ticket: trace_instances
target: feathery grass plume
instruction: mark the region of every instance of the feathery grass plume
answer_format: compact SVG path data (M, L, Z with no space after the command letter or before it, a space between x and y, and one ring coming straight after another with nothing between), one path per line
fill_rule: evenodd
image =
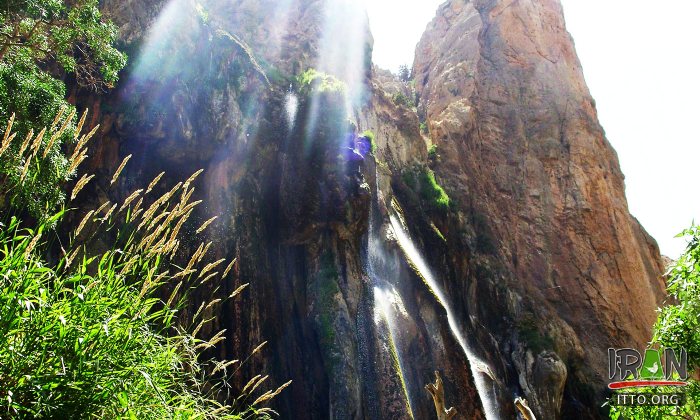
M92 138L96 133L100 127L99 123L88 133L82 136L76 145L72 157L71 155L71 160L77 156Z
M150 193L155 186L160 180L163 176L164 176L165 172L162 172L154 178L148 186L146 190L146 194Z
M34 157L38 152L40 147L43 140L43 138L46 132L46 128L43 128L35 138L30 149L32 152L32 157ZM47 148L42 157L45 157L45 155L49 149ZM55 143L55 138L54 141Z
M97 215L105 208L111 204L111 203L109 200L105 202L96 209L94 214Z
M83 149L81 153L74 159L70 159L70 166L68 170L68 173L73 173L78 167L88 156L86 150Z
M12 133L9 137L5 138L1 144L0 145L0 155L4 154L4 153L9 147L11 143L14 139L16 137L17 133Z
M77 141L79 137L85 122L88 114L88 110L86 109L85 109L76 127L74 134L74 140Z
M256 381L253 384L247 391L246 393L250 395L251 394L264 382L269 378L269 374L261 377Z
M223 275L222 273L222 278L225 278L229 273L237 262L237 258L234 258L224 271Z
M111 180L110 185L114 184L116 182L125 166L132 157L134 155L130 154L129 155L125 157L115 172Z
M185 269L180 269L172 259L180 243L179 236L199 202L189 202L195 191L191 184L203 171L199 170L184 183L179 183L144 209L144 196L154 188L164 175L157 176L145 190L137 190L118 203L102 202L96 210L88 210L70 236L71 240L56 264L43 263L39 257L11 259L12 264L45 264L40 270L28 271L42 277L31 279L47 291L49 298L31 305L48 305L39 312L55 322L55 327L35 329L30 325L8 341L36 351L42 358L26 357L14 364L2 358L7 352L0 342L0 388L15 392L15 401L36 401L36 389L52 389L54 382L62 389L79 380L81 387L70 393L44 395L47 417L67 417L54 410L76 401L87 402L93 411L86 415L97 418L129 416L139 418L223 418L246 419L274 413L267 408L254 406L231 396L232 405L217 403L216 392L226 394L231 387L212 381L228 377L227 368L244 365L238 360L229 362L199 359L201 350L218 346L225 338L223 329L206 341L195 338L202 328L216 319L201 314L214 312L225 301L237 295L245 286L228 296L222 296L218 287L207 291L211 296L201 304L191 321L181 307L193 288L220 274L214 270L225 261L206 262L212 242L198 244ZM45 151L59 144L61 135L52 143L54 135L70 126L61 118L68 113L64 110L51 126L52 138L28 136L24 149L31 147L32 157L21 162L28 170L28 178L34 180L34 168L52 154ZM79 135L87 118L83 112L74 138L79 139L71 157L64 164L72 175L87 156L87 143L96 132L97 126L88 135ZM46 388L14 388L4 383L5 378L22 377L14 372L43 372L33 380ZM34 255L44 255L39 234L26 234L19 251ZM0 224L0 249L12 249L12 229ZM73 201L94 176L82 173L69 195ZM7 320L5 296L0 293L0 329ZM75 357L85 366L100 366L87 377L75 365ZM198 227L196 234L201 234L217 218L213 217ZM9 144L16 136L9 127L2 141ZM169 284L176 284L166 302L162 299ZM26 311L20 322L37 322L41 318L26 316ZM126 158L112 177L114 183L126 164ZM0 273L8 260L4 258L0 263ZM14 370L11 374L5 375L4 366ZM0 418L5 415L4 406L0 408ZM118 384L130 383L126 390ZM111 366L130 366L113 370ZM32 334L25 331L46 331ZM106 321L104 313L112 314ZM235 259L226 269L232 269ZM259 352L264 342L252 354Z
M212 278L219 274L218 272L213 272L201 280L199 284L203 284L210 280Z
M7 140L12 132L12 128L15 120L15 113L13 112L7 124L7 125L3 138L3 146Z
M209 271L215 268L225 261L225 259L221 259L211 263L207 264L200 272L198 278L200 278L206 274Z
M194 329L192 333L193 338L194 336L195 338L203 326L216 319L215 317L211 317L211 318L202 319Z
M253 403L254 406L262 403L263 402L267 401L272 399L278 395L286 388L290 385L291 385L292 381L291 380L279 387L274 391L272 392L268 391L264 394L256 399Z
M258 374L249 380L247 384L244 387L241 392L244 395L248 393L247 391L254 385L255 385L260 378L263 377L262 375Z
M125 199L118 212L122 211L130 205L136 198L140 196L140 195L143 191L143 189L138 189L131 194Z
M183 283L181 280L176 286L170 295L170 296L166 304L166 306L171 307L172 303L176 297L181 287L182 287Z
M29 145L33 137L34 132L31 128L28 133L17 154L19 157L23 157L24 153Z
M93 214L94 214L94 210L89 210L82 219L78 226L75 230L74 233L75 233L75 237L78 237L88 221Z
M215 368L213 369L212 374L214 374L219 371L223 371L225 372L229 367L234 365L238 363L240 361L237 359L235 360L227 361L215 362Z
M251 357L257 353L266 346L267 342L268 341L264 341L264 342L257 346L251 353L249 357Z
M172 232L170 236L170 241L174 241L175 239L178 235L184 223L188 220L192 213L191 209L187 214L183 215L178 222Z
M197 234L199 234L203 232L206 228L218 218L218 216L214 216L203 223L196 231Z
M150 221L153 216L163 203L167 202L177 190L181 187L182 183L179 183L169 191L154 201L148 209L144 213L142 217L143 221L147 223ZM142 227L143 223L139 228L140 229Z
M178 215L181 215L186 213L203 202L203 200L199 200L188 204L178 211Z
M195 190L196 189L192 188L187 190L183 190L182 197L181 195L181 200L178 206L181 208L184 208L191 198Z
M240 286L229 295L229 299L236 297L239 294L250 285L247 283Z
M205 170L202 169L200 169L194 173L185 181L184 186L185 186L184 189L187 190L190 184L195 181L198 176Z
M205 246L204 248L198 257L197 261L196 262L198 263L202 261L204 257L208 252L208 251L213 243L213 241L209 241Z
M43 156L44 158L48 152L57 139L61 137L69 125L73 120L76 114L75 108L64 121L60 128L51 136ZM42 130L42 132L37 138L32 146L32 150L36 153L38 152L45 130Z
M205 310L210 308L215 305L221 302L223 300L218 298L213 300L206 306Z
M28 173L31 163L33 162L32 159L27 159L23 167L23 169L20 178L20 183L22 183L25 179Z
M24 252L24 257L25 259L29 258L41 237L42 235L41 231L39 231L33 238L30 242L26 248Z
M202 312L203 311L206 304L206 302L202 302L199 307L195 313L192 318L194 320L198 319L199 316Z
M73 190L72 189L71 198L69 199L73 200L77 197L78 193L84 188L95 175L86 176L86 174L83 174L83 175L76 184Z
M50 126L50 127L52 130L57 126L60 121L62 117L65 112L66 108L65 106L61 106L59 110Z
M113 213L116 208L117 208L118 204L119 203L114 203L110 208L100 220L103 223L109 220Z

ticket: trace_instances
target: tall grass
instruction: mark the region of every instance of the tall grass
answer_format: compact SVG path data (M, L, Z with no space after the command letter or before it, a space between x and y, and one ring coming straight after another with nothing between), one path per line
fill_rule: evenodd
M226 381L242 364L238 361L202 360L202 352L225 339L223 330L207 341L196 335L211 319L219 299L203 303L192 319L185 324L178 316L189 291L214 278L224 279L228 276L235 261L208 262L209 244L201 244L184 267L175 266L173 258L180 245L179 233L199 202L191 202L194 181L200 171L160 196L150 196L161 176L120 203L105 202L98 208L87 212L54 263L47 260L48 239L56 236L51 228L65 216L64 210L33 227L25 227L17 217L0 214L0 417L43 418L125 418L136 419L227 418L232 419L265 418L275 413L263 406L289 384L264 393L258 390L267 377L255 376L241 394L224 406L214 398L226 385ZM79 140L69 164L76 167L85 159L87 141L94 131ZM85 175L77 181L71 195L74 199L93 177ZM96 239L106 237L106 231L114 238L109 249L99 250ZM41 159L42 153L28 148L27 160ZM233 298L245 289L243 285L227 298ZM2 142L13 136L9 126ZM113 175L116 180L127 159ZM197 232L206 229L210 219Z

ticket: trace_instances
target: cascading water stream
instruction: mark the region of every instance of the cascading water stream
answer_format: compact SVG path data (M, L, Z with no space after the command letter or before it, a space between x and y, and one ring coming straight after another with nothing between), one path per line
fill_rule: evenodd
M390 221L395 234L401 248L407 257L413 264L442 305L446 311L449 327L463 350L468 360L473 378L484 409L487 420L495 420L499 418L495 397L487 383L486 377L490 371L489 367L472 352L458 326L448 300L432 275L431 271L418 250L404 228L402 223L393 215L389 215Z
M378 198L371 206L368 229L367 272L371 280L373 290L375 321L376 325L383 321L387 329L386 336L383 338L389 347L394 349L400 378L408 405L408 413L414 418L411 399L406 384L406 380L401 349L397 348L397 334L393 311L394 300L399 299L394 290L384 290L388 285L387 280L391 274L387 272L387 260L383 241L375 225L376 221L379 217L377 212ZM379 174L375 166L375 183L374 187L375 195L379 197L379 189L378 184Z

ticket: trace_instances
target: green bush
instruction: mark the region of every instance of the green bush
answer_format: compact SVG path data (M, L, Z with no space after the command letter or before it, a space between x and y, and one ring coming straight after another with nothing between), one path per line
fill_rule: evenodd
M406 83L410 82L412 78L411 69L406 65L400 65L399 68L399 75L398 73L399 78L402 82Z
M438 184L433 171L425 167L419 167L405 170L402 174L402 180L409 188L419 193L421 200L431 208L442 211L447 211L450 206L450 198L443 188Z
M437 145L433 144L428 148L428 155L429 159L433 160L437 159L438 155L437 150Z
M377 150L377 146L374 133L370 130L366 130L360 135L365 138L369 139L371 146L371 154L375 154Z
M323 93L345 93L347 89L346 84L338 79L334 76L321 72L320 72L312 68L307 70L298 76L298 83L303 91Z
M428 126L426 122L421 122L419 127L422 134L429 134L429 131Z
M76 122L74 110L65 99L65 86L58 73L50 73L47 69L59 68L73 75L80 86L101 90L112 86L126 62L126 56L113 47L117 34L117 28L100 14L97 0L84 0L76 2L57 0L9 0L0 9L0 121L7 121L14 115L14 130L18 134L5 145L0 163L0 210L11 208L18 209L39 220L46 220L65 201L61 186L75 175L67 158L63 153L64 145L79 140L73 136ZM30 147L33 152L41 149L42 159L36 159L36 153L23 161L19 157L23 147ZM35 127L50 127L42 137L31 130ZM32 134L37 141L27 146L25 139ZM56 110L62 108L66 111L53 122Z
M414 107L415 105L414 101L405 94L402 92L396 92L392 97L393 102L397 105L402 106L404 106L410 108Z
M450 198L441 186L437 183L434 172L430 169L422 170L419 175L420 189L422 198L430 203L434 207L443 210L449 209L450 203Z
M673 303L662 308L654 328L652 343L664 348L683 349L687 351L689 369L696 370L700 365L700 227L694 225L682 232L679 236L686 236L689 240L687 247L683 254L669 271L668 291ZM687 403L684 407L611 407L610 417L614 420L621 419L635 419L700 418L700 382L690 379L690 385L681 389L669 387L661 388L654 388L652 392L686 393ZM625 392L649 392L649 389L636 389Z

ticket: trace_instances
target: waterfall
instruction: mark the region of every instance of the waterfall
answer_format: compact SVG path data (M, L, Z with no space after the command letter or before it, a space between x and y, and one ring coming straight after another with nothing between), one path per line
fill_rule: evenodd
M473 378L484 409L487 420L494 420L499 418L495 398L495 392L492 393L486 379L490 368L471 351L464 336L458 326L448 300L433 276L431 271L401 223L395 215L389 215L390 221L399 244L409 261L413 264L446 311L449 326L468 360Z

